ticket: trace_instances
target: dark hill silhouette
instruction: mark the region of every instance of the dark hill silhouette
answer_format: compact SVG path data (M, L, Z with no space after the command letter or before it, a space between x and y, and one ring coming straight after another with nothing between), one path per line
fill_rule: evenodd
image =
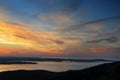
M108 63L97 66L82 70L78 71L70 71L64 72L59 76L58 76L51 80L120 80L120 62L115 62L113 63Z
M29 70L30 71L24 70L19 70L17 71L12 71L4 72L0 73L0 80L47 80L51 79L57 75L57 73L53 72L46 71L40 70L33 70L35 71Z
M120 61L117 62L109 63L104 64L89 68L82 70L74 70L74 71L72 70L64 72L52 72L39 70L29 71L22 70L16 71L1 72L0 75L0 80L120 80Z

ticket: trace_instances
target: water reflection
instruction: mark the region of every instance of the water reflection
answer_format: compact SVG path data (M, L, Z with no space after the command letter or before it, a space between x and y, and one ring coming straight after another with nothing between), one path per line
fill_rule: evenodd
M84 63L82 63L78 62L80 63L76 62L36 62L39 64L21 64L7 65L0 65L0 72L4 71L15 70L45 70L58 72L70 70L79 70L93 66L101 64L104 64L101 62L102 63L98 62L100 63L94 63L96 62L90 63L91 62L87 63L88 62Z

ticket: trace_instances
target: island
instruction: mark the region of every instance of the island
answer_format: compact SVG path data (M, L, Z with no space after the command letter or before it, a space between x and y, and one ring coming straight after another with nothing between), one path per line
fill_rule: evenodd
M0 64L8 65L17 64L38 64L36 62L32 62L20 61L0 61Z

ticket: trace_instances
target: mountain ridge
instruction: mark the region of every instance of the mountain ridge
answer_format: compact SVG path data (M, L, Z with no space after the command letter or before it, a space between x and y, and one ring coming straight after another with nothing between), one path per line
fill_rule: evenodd
M69 59L59 58L45 58L31 57L0 57L0 61L4 61L2 62L7 61L48 61L61 62L65 61L74 62L112 62L115 60L103 59L86 59L88 58L84 59L73 59L69 58L71 59L67 58Z

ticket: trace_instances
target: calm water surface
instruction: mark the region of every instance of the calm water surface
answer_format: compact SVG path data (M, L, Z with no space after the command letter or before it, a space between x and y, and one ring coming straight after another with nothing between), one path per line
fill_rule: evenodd
M103 64L103 62L88 62L90 63L86 62L85 63L83 62L79 63L81 62L77 63L79 62L36 62L39 64L24 64L20 65L22 64L7 65L0 65L0 72L4 71L19 70L45 70L58 72L70 70L79 70L90 67L101 64Z

